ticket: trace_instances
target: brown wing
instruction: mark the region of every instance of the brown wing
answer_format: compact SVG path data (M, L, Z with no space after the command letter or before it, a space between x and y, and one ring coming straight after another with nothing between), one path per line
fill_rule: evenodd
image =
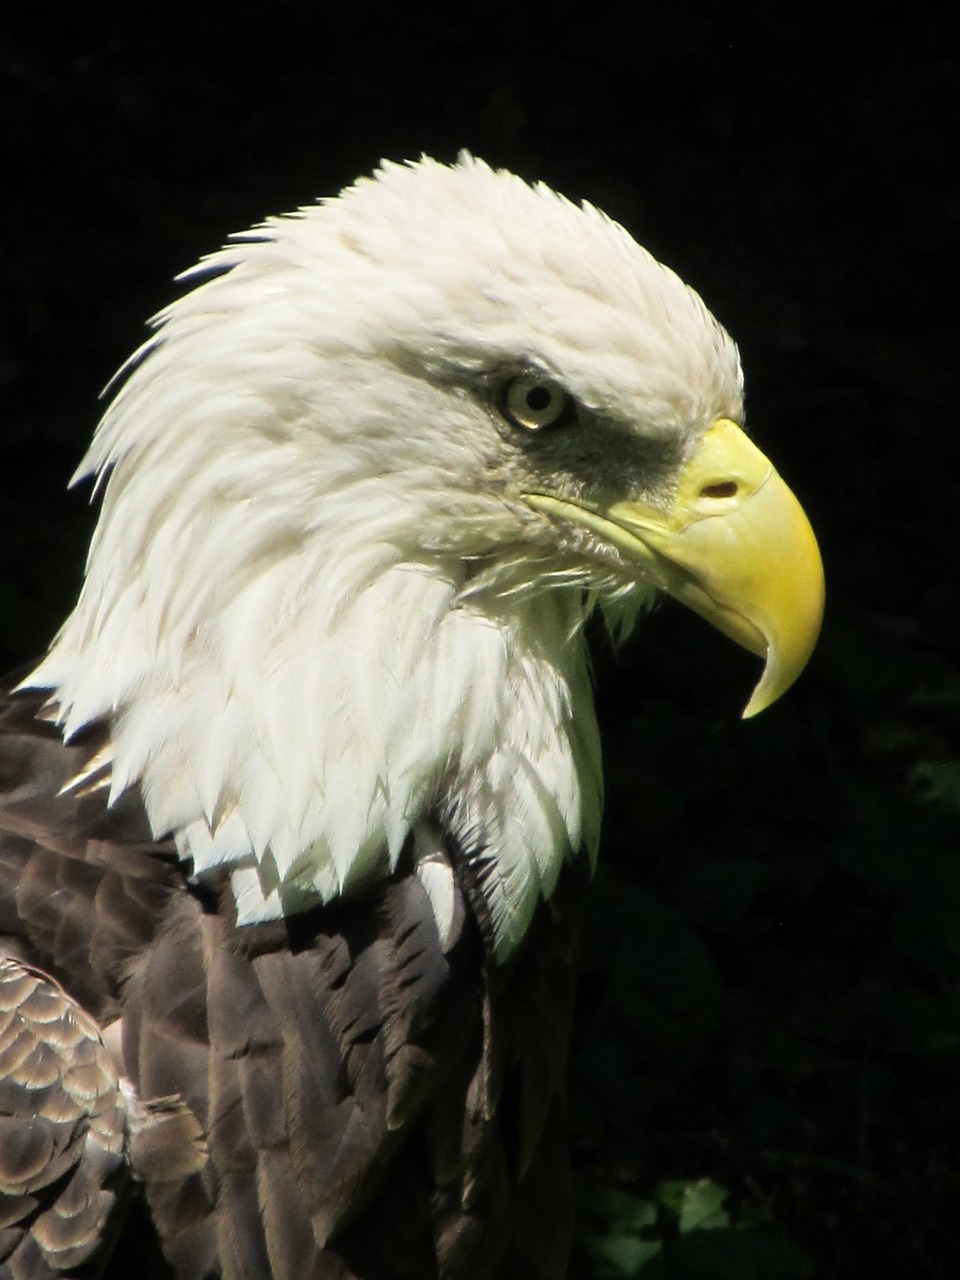
M302 914L282 924L236 928L229 894L189 887L169 845L151 843L136 794L108 812L96 774L97 735L66 748L39 714L42 698L20 693L0 708L0 924L20 967L104 1027L121 1017L124 1071L133 1089L128 1125L135 1203L109 1275L126 1276L144 1268L154 1230L172 1273L183 1280L220 1276L238 1280L485 1280L558 1280L564 1273L570 1219L569 1182L562 1132L562 1091L572 992L573 887L566 883L535 920L523 951L506 970L489 964L471 877L456 878L454 926L442 945L426 893L408 861L364 899ZM60 792L93 761L87 787ZM145 1230L135 1199L145 1203L153 1227Z
M0 959L0 1257L4 1274L22 1280L76 1273L85 1264L93 1271L111 1243L117 1207L116 1184L122 1184L126 1153L125 1110L114 1065L101 1040L97 1024L46 975L11 958Z

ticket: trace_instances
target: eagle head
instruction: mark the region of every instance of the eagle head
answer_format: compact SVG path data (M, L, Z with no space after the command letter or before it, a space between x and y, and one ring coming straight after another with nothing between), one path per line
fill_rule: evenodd
M747 715L779 697L807 661L819 627L823 590L817 545L796 499L743 430L742 378L736 347L696 294L604 214L465 156L456 164L389 164L336 197L241 234L182 277L189 290L155 319L153 335L126 365L78 477L94 475L103 499L80 600L30 684L50 689L67 736L96 720L109 723L109 745L99 764L115 798L137 784L156 834L172 833L197 877L228 874L241 922L273 917L359 890L413 848L444 928L445 832L480 870L494 954L509 956L566 859L596 847L601 801L599 751L582 627L593 606L623 630L660 590L676 596L767 662Z

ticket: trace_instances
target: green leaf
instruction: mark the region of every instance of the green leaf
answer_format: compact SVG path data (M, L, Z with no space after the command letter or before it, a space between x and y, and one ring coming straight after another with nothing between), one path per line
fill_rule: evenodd
M679 1229L682 1235L700 1229L724 1228L730 1226L730 1219L723 1206L728 1194L726 1189L708 1179L704 1179L697 1182L689 1183L684 1187L679 1214Z

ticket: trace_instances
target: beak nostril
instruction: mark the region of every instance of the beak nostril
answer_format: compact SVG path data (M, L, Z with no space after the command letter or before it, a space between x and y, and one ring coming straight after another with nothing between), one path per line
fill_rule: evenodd
M700 492L700 497L713 498L728 498L736 496L738 489L736 481L731 480L729 481L719 482L707 485L702 488Z

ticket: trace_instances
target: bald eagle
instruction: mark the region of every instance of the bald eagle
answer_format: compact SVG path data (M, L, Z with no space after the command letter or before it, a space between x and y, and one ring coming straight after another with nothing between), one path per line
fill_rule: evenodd
M91 475L102 504L79 600L40 665L14 682L0 708L0 1271L5 1278L140 1274L155 1254L158 1275L288 1280L557 1280L567 1265L570 1188L563 1134L565 1060L570 1029L577 900L597 854L602 771L583 627L593 609L623 633L660 591L680 599L766 662L745 714L761 711L794 681L816 642L824 590L815 539L796 499L743 430L742 379L735 345L692 290L603 214L465 156L456 164L389 164L336 197L242 233L182 277L190 289L155 319L152 335L125 366L77 479Z

